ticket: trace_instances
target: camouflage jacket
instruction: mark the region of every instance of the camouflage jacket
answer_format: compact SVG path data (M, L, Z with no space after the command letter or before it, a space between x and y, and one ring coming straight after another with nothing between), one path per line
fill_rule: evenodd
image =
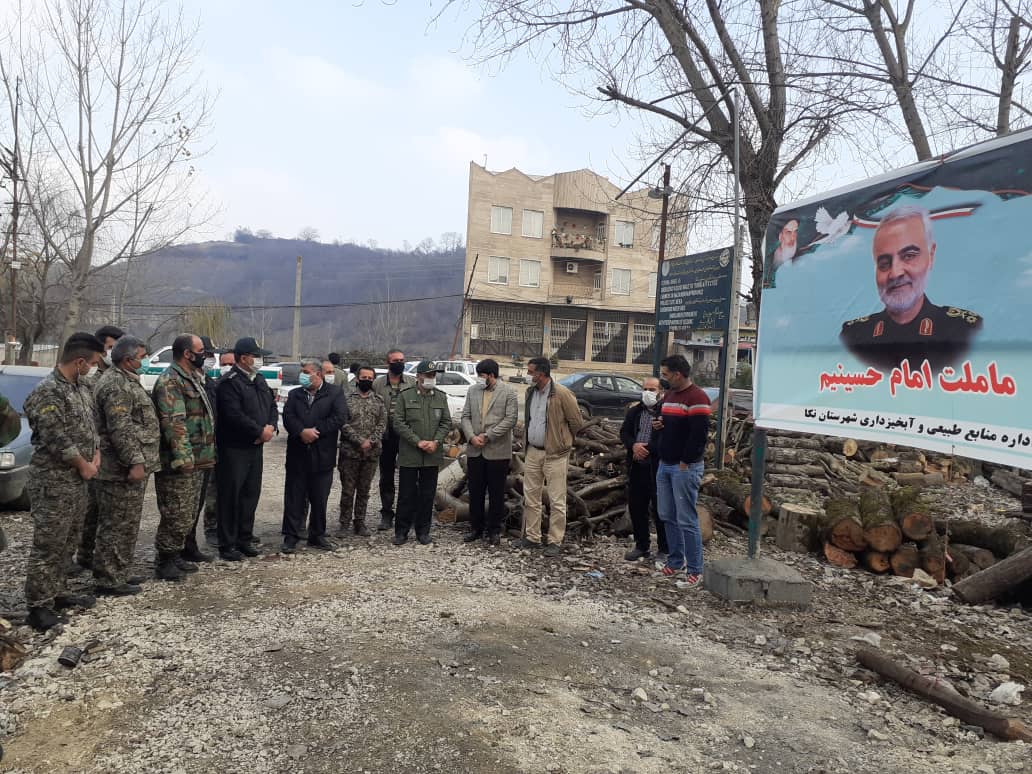
M98 429L102 459L98 479L125 481L132 465L142 464L148 474L161 470L159 451L161 432L154 405L142 385L138 375L114 366L106 370L102 376L94 382L93 392L98 418Z
M83 384L69 382L56 367L53 372L40 382L24 401L24 411L32 431L32 442L34 449L32 464L38 468L66 471L70 471L72 462L79 457L91 462L98 447L98 437L94 420L95 412L92 391Z
M416 385L416 380L414 376L407 374L403 374L397 387L391 386L388 375L383 375L378 377L374 380L373 391L383 399L387 407L388 415L388 429L393 430L393 422L395 405L398 397L402 391Z
M386 429L388 418L386 405L381 397L371 392L365 398L356 390L345 394L350 416L349 420L341 430L340 458L367 458L380 455L382 437ZM365 439L371 440L372 446L368 452L363 452L361 445Z
M166 471L177 471L185 465L191 465L195 468L211 468L215 463L215 439L213 413L205 390L199 379L188 374L177 364L173 362L158 378L152 392L152 396L161 429L160 457L162 469Z

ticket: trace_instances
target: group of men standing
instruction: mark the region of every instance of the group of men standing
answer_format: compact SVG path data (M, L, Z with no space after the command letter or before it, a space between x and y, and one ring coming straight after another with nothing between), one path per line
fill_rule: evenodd
M30 394L24 404L34 447L28 486L35 528L25 584L30 624L44 631L59 622L59 608L93 606L94 597L65 593L69 566L92 569L98 595L124 596L139 593L143 578L130 574L148 478L153 473L160 520L155 538L155 576L173 582L213 559L198 548L196 529L207 500L216 500L214 526L206 514L205 532L214 528L220 557L228 562L258 555L253 524L262 486L263 448L278 431L277 401L258 368L264 352L252 337L239 339L216 380L214 349L205 338L185 333L172 342L172 360L148 396L138 374L147 352L143 341L107 327L94 334L75 333L65 342L58 366ZM379 468L382 530L394 530L393 544L404 545L413 531L419 544L430 544L434 497L447 434L454 429L445 393L436 388L437 364L425 359L416 366L414 377L404 373L404 354L396 349L388 354L388 373L378 377L371 366L354 363L352 383L332 360L307 360L283 410L282 424L288 436L283 515L283 552L294 553L302 537L314 549L334 549L327 536L327 505L335 466L341 482L338 535L370 536L366 518L373 473ZM675 355L663 361L662 380L646 379L641 402L629 410L620 435L628 450L629 500L636 545L625 557L632 561L649 555L649 513L655 504L660 551L667 554L663 574L686 573L689 586L700 583L703 553L695 509L711 408L705 393L690 382L687 360ZM518 547L557 556L565 536L568 463L575 437L585 423L573 393L552 379L549 359L536 357L527 364L531 384L525 396L524 529ZM463 541L499 545L506 515L504 499L519 408L515 391L501 380L497 361L485 358L476 365L478 383L470 387L462 412L470 501L470 528ZM548 534L541 534L544 494L549 504ZM397 510L394 506L396 468L398 472Z
M220 556L229 562L258 554L251 543L255 507L261 485L261 448L275 433L277 413L274 400L254 361L264 353L252 338L240 339L234 348L235 363L216 383L207 373L215 367L211 343L189 333L176 338L172 346L173 361L148 395L138 375L147 351L143 341L108 327L93 334L76 332L64 343L58 365L27 397L23 406L32 431L33 454L28 484L34 527L25 585L29 624L43 631L60 622L60 608L93 606L93 595L66 593L66 576L84 568L92 570L96 595L123 596L139 593L143 577L130 575L148 479L153 472L160 519L155 539L155 576L173 582L212 558L198 550L195 531L203 507L207 483L218 462L217 526Z

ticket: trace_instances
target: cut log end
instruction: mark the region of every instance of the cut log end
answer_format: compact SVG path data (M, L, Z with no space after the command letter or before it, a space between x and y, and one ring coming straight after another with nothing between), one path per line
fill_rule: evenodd
M857 558L855 554L841 549L829 542L825 542L824 547L824 554L827 561L834 566L846 569L854 569L857 565Z
M889 572L892 568L891 562L889 554L881 551L868 550L862 556L862 561L865 568L870 571L879 574L883 574Z

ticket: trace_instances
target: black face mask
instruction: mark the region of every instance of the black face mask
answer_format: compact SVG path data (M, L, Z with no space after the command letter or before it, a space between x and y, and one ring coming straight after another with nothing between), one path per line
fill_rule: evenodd
M357 382L358 389L363 393L368 392L372 389L373 384L373 380L363 379L359 379Z
M389 372L393 375L400 375L404 373L404 369L405 365L403 362L391 362L388 366Z
M189 361L195 368L199 369L203 368L206 357L205 353L189 352Z
M664 390L669 390L670 388L670 384L668 380L664 379L660 379L660 387Z

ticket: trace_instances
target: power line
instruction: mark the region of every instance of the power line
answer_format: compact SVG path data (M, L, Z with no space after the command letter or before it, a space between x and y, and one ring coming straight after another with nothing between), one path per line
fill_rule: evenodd
M295 304L274 305L246 304L224 305L215 300L208 303L180 304L164 304L124 303L123 307L129 309L206 309L213 305L224 306L232 311L265 310L294 310ZM375 301L362 301L325 304L302 304L302 309L327 309L385 305L386 301L379 300ZM448 299L463 297L463 292L443 295L412 298L393 299L390 303L394 304Z

